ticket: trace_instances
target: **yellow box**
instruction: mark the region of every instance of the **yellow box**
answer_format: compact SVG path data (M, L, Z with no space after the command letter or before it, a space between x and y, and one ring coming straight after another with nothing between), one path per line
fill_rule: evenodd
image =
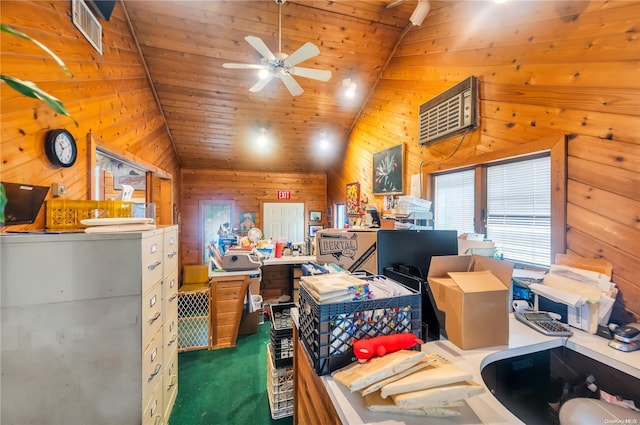
M86 228L87 226L81 224L81 220L97 218L115 218L132 217L133 202L127 201L106 201L84 200L63 200L53 199L46 201L46 228L59 230L78 229Z
M208 269L207 265L185 265L183 269L183 284L186 285L190 284L207 283L209 280L208 273Z

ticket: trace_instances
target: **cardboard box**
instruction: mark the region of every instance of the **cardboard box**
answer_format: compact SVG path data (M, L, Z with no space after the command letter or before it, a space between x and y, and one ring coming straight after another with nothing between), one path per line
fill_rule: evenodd
M463 349L469 349L502 345L507 345L509 340L509 307L508 294L513 268L512 263L478 255L465 256L436 256L432 257L428 274L428 281L438 309L444 312L445 321L444 326L447 339Z
M350 272L365 270L373 274L377 274L377 229L324 229L316 232L316 261L318 264L335 263L343 269Z

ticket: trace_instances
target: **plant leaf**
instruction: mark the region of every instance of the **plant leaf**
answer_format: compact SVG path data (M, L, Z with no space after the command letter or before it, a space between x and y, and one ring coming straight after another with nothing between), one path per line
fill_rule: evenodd
M50 49L40 42L17 30L5 24L0 24L0 30L32 42L38 46L52 57L58 64L66 75L71 76L72 75L62 60L50 50Z
M0 75L0 79L6 83L11 87L23 95L44 101L51 109L60 114L67 116L72 119L78 127L78 122L74 119L66 109L60 100L44 91L33 82L21 80L16 78L4 75Z

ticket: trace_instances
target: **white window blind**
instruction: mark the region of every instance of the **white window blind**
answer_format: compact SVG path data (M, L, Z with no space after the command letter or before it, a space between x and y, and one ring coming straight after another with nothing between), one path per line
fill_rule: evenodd
M475 172L472 168L471 170L443 174L435 176L434 222L434 226L436 230L457 230L459 235L466 233L474 233L474 218L475 202L474 198Z
M487 239L494 241L498 251L507 260L546 266L550 265L551 184L550 179L550 157L543 157L487 167Z

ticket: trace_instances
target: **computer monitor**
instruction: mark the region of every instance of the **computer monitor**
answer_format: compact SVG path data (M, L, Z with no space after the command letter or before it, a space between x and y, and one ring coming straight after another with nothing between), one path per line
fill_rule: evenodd
M383 274L385 268L401 265L417 267L420 271L421 277L426 280L428 271L432 256L451 255L458 255L457 230L379 230L377 244L377 266L378 274Z
M444 325L445 321L444 314L438 310L427 280L428 272L432 256L447 255L457 255L457 231L439 230L380 230L378 234L378 272L411 288L421 293L421 336L426 341L436 340L440 339L440 335L446 336Z
M4 220L0 220L0 225L32 224L35 220L48 192L49 187L5 182L0 182L4 189L7 200L4 212Z

